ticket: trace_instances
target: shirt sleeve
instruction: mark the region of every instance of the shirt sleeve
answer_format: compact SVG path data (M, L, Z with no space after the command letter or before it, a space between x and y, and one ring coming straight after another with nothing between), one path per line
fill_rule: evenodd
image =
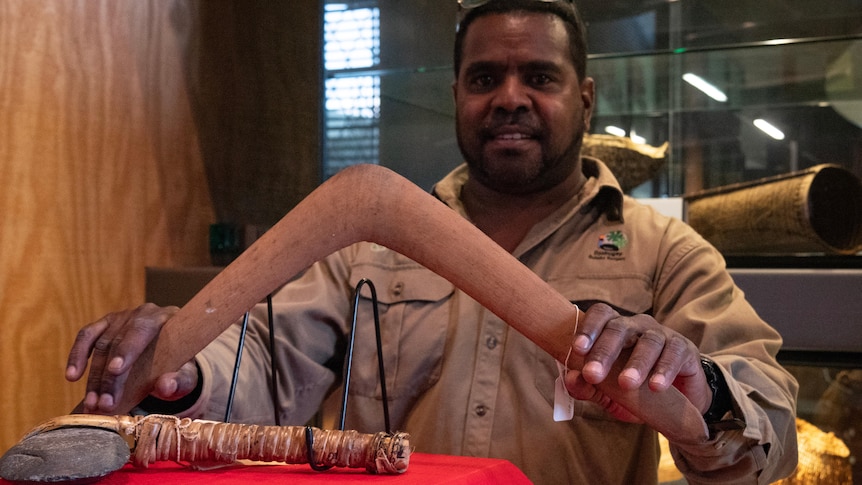
M350 307L351 289L344 287L346 266L343 254L337 253L316 264L273 294L273 307L275 342L275 365L278 377L277 401L282 425L303 425L318 411L323 400L333 387L341 370L342 356L337 350L343 343ZM258 424L275 424L272 390L268 321L266 304L260 304L251 310L231 412L231 421ZM241 326L239 322L233 325L196 356L203 380L200 399L182 415L201 419L224 420L237 352Z
M794 378L780 366L775 357L781 345L781 336L758 316L726 270L721 254L686 225L673 220L669 226L663 253L664 264L656 279L655 319L690 338L704 355L708 356L718 364L733 397L734 417L742 419L747 425L743 430L721 432L708 442L696 446L671 443L671 451L677 466L691 483L770 483L793 472L797 462L797 446L795 421L797 384Z

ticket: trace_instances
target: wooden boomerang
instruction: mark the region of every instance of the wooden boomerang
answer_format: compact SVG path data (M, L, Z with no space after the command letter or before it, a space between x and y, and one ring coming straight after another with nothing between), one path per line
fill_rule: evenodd
M360 165L343 170L316 189L219 274L166 322L157 338L133 365L115 412L126 413L146 396L160 375L179 368L272 291L315 262L348 245L363 241L375 242L407 256L447 279L561 362L565 362L572 340L578 309L526 267L470 223L434 197L390 170L375 165ZM598 388L603 392L673 442L700 443L707 440L707 427L699 411L675 388L653 393L646 385L631 391L621 390L616 382L623 365L618 363ZM570 368L581 369L584 361L572 354L569 360Z

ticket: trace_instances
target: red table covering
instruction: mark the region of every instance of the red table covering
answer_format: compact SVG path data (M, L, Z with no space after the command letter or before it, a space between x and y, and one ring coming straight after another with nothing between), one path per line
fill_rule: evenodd
M232 466L209 470L194 470L172 462L161 462L153 464L148 468L136 468L128 465L95 483L102 485L166 485L170 484L199 485L243 484L256 483L262 485L288 482L292 484L347 483L406 485L411 484L527 484L531 483L521 471L507 460L413 453L410 458L409 468L405 473L398 475L372 475L361 469L341 469L333 468L323 472L316 472L307 465L272 465ZM0 484L7 485L11 483L0 478Z

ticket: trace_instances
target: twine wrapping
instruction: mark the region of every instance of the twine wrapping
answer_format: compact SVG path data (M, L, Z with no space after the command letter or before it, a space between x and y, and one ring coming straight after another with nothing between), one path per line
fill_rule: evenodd
M311 455L318 466L326 467L365 468L369 473L386 474L400 474L407 470L412 449L409 442L409 435L403 432L367 434L352 430L326 430L301 426L271 426L216 422L156 414L144 416L74 414L50 419L33 428L21 441L64 428L94 428L113 432L134 438L131 462L136 466L146 468L149 464L160 461L173 461L192 464L233 464L243 460L255 462L277 462L289 464L309 464L306 434L308 428L313 434ZM90 477L85 469L68 473L76 465L71 463L66 466L65 476ZM86 460L80 466L86 467Z

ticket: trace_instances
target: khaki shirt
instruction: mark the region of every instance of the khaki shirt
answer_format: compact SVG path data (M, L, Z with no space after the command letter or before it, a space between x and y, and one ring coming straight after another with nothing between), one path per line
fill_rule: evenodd
M274 297L281 424L304 424L319 409L321 402L340 380L346 336L350 327L354 288L361 279L371 280L378 294L386 380L393 429L410 432L415 451L508 459L538 483L656 483L659 449L656 433L645 426L615 421L593 402L577 402L573 421L553 421L554 380L559 375L554 359L447 281L410 260L374 243L359 243L329 256L280 289ZM722 256L684 223L664 216L624 195L607 167L598 160L583 158L588 181L579 195L533 228L513 254L568 299L585 309L594 302L606 302L625 314L646 313L689 338L722 367L746 430L720 433L713 442L684 449L671 445L678 465L693 483L757 482L766 483L792 471L796 460L795 417L796 382L773 359L781 344L780 336L757 316L725 270ZM346 427L364 432L384 430L369 286L361 291ZM231 421L270 424L273 420L265 308L256 308L250 325ZM197 356L204 381L202 396L187 415L223 420L237 342L237 328L232 328ZM463 165L436 185L434 195L466 218L459 195L468 173Z

